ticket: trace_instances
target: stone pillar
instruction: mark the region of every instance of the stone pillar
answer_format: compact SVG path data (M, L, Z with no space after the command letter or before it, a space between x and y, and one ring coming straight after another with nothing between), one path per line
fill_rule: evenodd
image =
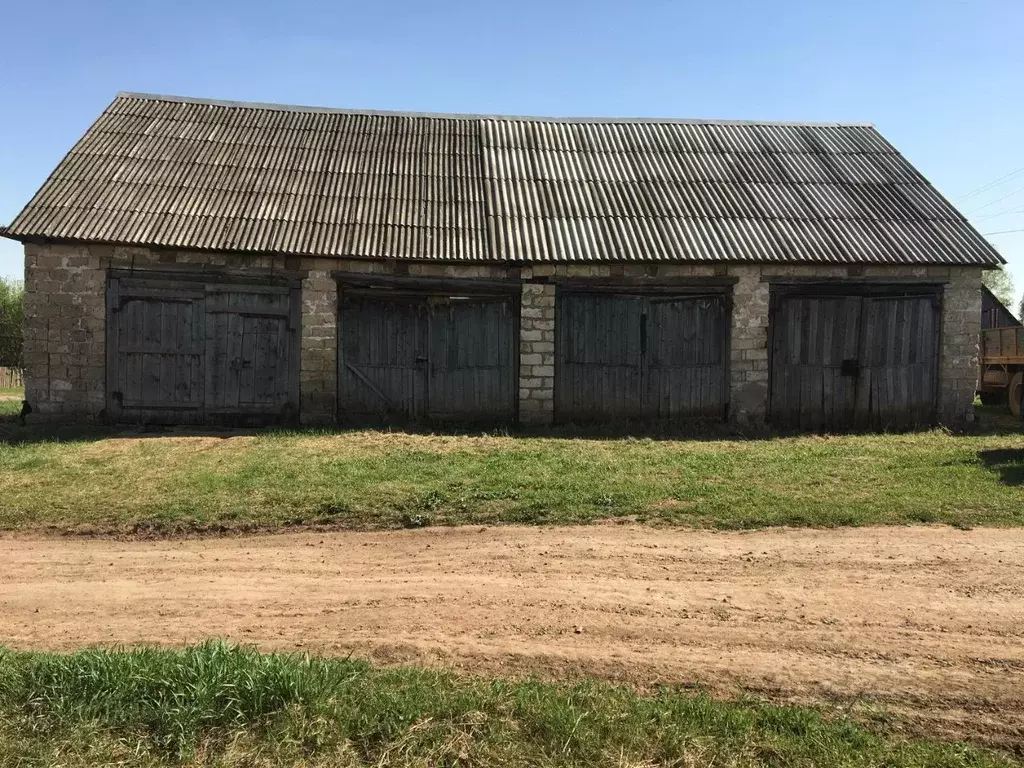
M309 270L307 277L302 282L302 328L300 366L300 419L302 424L313 425L332 423L336 417L337 397L337 366L338 292L336 282L331 278L327 269Z
M24 333L25 398L31 408L30 421L95 421L102 417L106 396L105 338L106 316L106 270L99 256L87 246L25 244L25 310Z
M554 284L534 283L523 283L521 296L519 390L519 418L522 423L539 424L551 424L554 412L554 377L555 355L554 349L555 329L555 288Z
M760 266L735 266L730 268L729 274L738 278L733 288L729 366L730 386L729 419L735 426L759 428L764 426L768 403L768 357L769 283L763 282Z
M953 269L943 291L940 363L940 386L939 419L942 424L953 429L963 429L974 421L974 401L978 372L979 340L981 329L981 269Z

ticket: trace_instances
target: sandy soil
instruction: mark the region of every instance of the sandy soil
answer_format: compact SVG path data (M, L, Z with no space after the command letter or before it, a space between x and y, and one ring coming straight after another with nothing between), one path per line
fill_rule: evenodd
M824 700L841 704L865 696L915 730L1012 746L1024 746L1024 530L960 530L941 527L787 530L730 533L656 529L610 524L575 528L467 528L375 533L308 533L229 539L145 542L8 537L0 539L0 641L20 648L63 649L95 643L186 643L217 635L272 648L361 655L382 663L426 663L480 674L535 674L563 678L593 675L646 687L662 683L699 685L728 696L744 689L784 701Z

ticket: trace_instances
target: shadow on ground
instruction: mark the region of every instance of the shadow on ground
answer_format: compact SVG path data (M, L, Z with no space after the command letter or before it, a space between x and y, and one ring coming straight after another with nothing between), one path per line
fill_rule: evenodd
M1006 485L1017 486L1024 485L1024 449L992 449L979 451L979 457L986 468L999 473L1001 481Z
M637 438L651 440L717 441L728 440L768 440L784 437L800 437L802 433L773 431L743 432L720 422L696 421L665 426L630 423L598 425L561 425L553 427L501 427L464 424L407 424L391 427L380 424L338 425L326 427L203 427L115 424L23 425L17 412L0 413L0 443L18 445L48 442L92 442L114 437L217 437L228 438L243 435L265 435L277 433L320 435L359 432L369 429L426 435L534 437L561 439L605 440ZM976 410L978 420L968 435L1021 435L1024 425L1001 406L979 406ZM1003 466L1007 462L996 459L991 462L982 456L987 466ZM989 451L984 453L1007 453L1003 451Z

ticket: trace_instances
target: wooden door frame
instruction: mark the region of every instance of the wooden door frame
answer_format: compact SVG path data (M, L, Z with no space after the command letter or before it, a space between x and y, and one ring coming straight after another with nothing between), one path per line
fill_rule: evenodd
M425 409L424 419L429 421L431 332L433 311L429 299L441 296L460 295L475 299L498 299L509 302L514 342L511 369L513 384L513 424L519 421L520 324L521 286L520 281L467 278L425 278L395 275L370 275L340 271L331 274L336 282L336 357L335 422L342 422L341 397L344 360L344 335L342 327L342 314L347 296L383 299L404 299L414 303L421 303L428 308L425 349L427 360L424 372L423 398Z
M201 390L200 422L206 424L208 415L207 388L208 365L206 343L209 295L219 287L238 290L248 285L265 292L288 294L287 326L290 333L288 355L288 401L280 413L238 412L238 418L282 417L297 419L301 408L299 387L301 364L302 316L301 277L293 274L276 275L227 273L204 270L166 269L152 270L109 268L106 276L105 381L105 421L116 422L123 416L123 409L115 402L114 391L118 376L117 361L119 338L117 316L123 295L144 297L148 294L156 296L176 290L201 294L204 347L199 385ZM121 291L125 282L129 283L129 290Z
M934 298L937 315L935 389L933 411L937 417L941 388L941 364L943 344L943 331L942 327L944 288L949 279L897 278L865 278L856 280L811 278L780 278L769 283L768 345L768 384L766 396L766 423L772 425L772 412L773 392L775 384L774 369L776 319L781 301L793 297L816 298L835 297L839 298L862 297L860 320L862 327L858 329L858 360L863 354L865 327L865 300L873 298L895 298L928 295ZM861 381L859 375L855 387L855 403L859 395ZM854 421L856 425L858 418L855 404Z
M421 303L425 306L424 296L420 293L407 291L384 290L374 287L358 287L345 289L340 282L337 287L337 295L335 324L336 330L336 386L335 399L336 405L335 422L344 422L342 411L342 384L345 376L354 375L385 403L387 413L392 415L400 423L416 423L415 414L401 412L391 401L352 366L347 365L345 357L345 328L343 320L347 302L351 299L402 300L418 308ZM428 373L425 365L421 371L423 400L426 405ZM429 327L424 334L424 355L429 355ZM352 374L345 370L348 367L352 367Z
M649 278L626 279L618 278L577 278L551 279L555 286L555 320L554 353L555 374L553 388L553 423L563 423L559 413L559 377L558 369L562 356L560 337L561 315L561 299L567 295L619 296L642 299L698 298L704 296L721 298L723 303L723 358L722 395L723 407L721 417L723 422L728 419L730 408L730 394L732 327L731 321L734 305L733 287L738 281L736 277L714 276L716 277L659 279L655 282ZM643 370L645 366L644 357L646 350L641 350L641 379L640 386L641 398L644 391ZM644 409L641 402L641 414Z
M201 288L197 289L194 282L153 278L147 273L136 273L129 275L124 273L108 275L105 290L105 370L104 393L105 407L101 419L107 423L127 422L122 392L115 390L118 380L121 343L120 332L120 314L125 303L122 298L129 300L164 299L181 302L186 297L181 294L194 293L189 302L200 300L205 334L205 291ZM152 408L133 407L140 411L192 411L200 413L200 422L205 421L206 369L205 351L200 357L201 363L198 379L200 398L198 406L172 405L156 406ZM122 285L127 279L135 285Z

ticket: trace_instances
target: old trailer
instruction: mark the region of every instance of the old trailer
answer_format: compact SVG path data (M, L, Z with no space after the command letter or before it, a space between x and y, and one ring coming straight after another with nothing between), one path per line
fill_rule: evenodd
M984 404L1007 404L1013 414L1019 418L1021 414L1021 398L1024 381L1024 326L1018 326L982 329L980 344L980 365L978 391Z

